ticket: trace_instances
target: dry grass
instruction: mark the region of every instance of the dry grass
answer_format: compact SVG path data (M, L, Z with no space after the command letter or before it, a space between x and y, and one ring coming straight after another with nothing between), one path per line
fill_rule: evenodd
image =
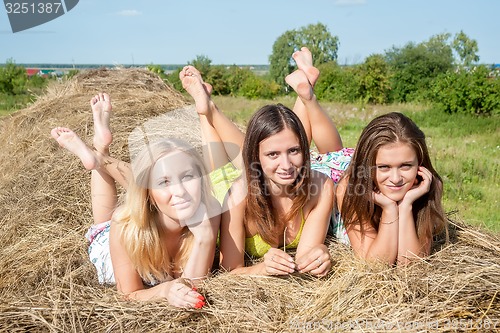
M99 286L93 267L88 259L83 235L91 222L89 172L84 170L77 160L54 142L50 137L50 128L57 126L69 126L85 139L93 136L89 100L98 91L108 91L113 98L114 116L112 123L115 139L111 148L112 154L128 160L127 138L134 128L157 116L186 107L187 103L179 93L171 89L155 76L144 70L99 70L82 73L71 81L53 86L31 106L0 120L1 168L0 199L0 331L11 332L135 332L192 332L277 332L343 330L350 327L356 332L393 330L414 332L431 331L489 331L500 330L500 236L458 222L453 230L451 243L442 243L431 257L406 268L397 269L375 264L369 265L353 257L349 249L334 242L329 242L333 260L332 272L323 280L300 275L283 278L270 278L250 276L232 276L226 273L220 273L207 280L201 289L209 304L200 310L186 311L170 307L166 302L137 303L122 300L114 288ZM179 135L195 143L198 138L197 123L189 109L174 116L148 122L142 127Z

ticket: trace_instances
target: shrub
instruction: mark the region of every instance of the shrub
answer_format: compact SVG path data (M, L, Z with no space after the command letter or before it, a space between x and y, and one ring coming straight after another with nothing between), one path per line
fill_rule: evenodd
M500 83L498 78L488 78L489 71L487 67L480 65L469 69L462 67L454 72L448 72L438 77L435 81L433 88L433 98L440 108L448 113L490 114L498 111L500 107Z

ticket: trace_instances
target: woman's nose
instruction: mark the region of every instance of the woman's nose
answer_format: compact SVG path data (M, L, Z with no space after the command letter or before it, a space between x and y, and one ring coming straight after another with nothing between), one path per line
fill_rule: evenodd
M292 162L291 164L289 157L285 154L283 154L283 155L280 162L280 167L285 170L289 170L292 166Z
M402 178L399 168L392 168L390 174L390 180L393 184L397 184L401 182Z
M180 196L181 196L186 192L185 187L182 181L178 181L170 185L170 191L173 195Z

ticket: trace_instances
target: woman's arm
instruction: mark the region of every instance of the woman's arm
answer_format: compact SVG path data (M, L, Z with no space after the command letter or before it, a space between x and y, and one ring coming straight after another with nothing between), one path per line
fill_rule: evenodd
M324 276L331 267L329 251L324 244L333 207L333 199L334 183L330 178L318 172L313 171L311 181L312 198L306 206L305 214L306 218L297 250L296 255L296 262L298 271L303 273L308 272L314 275Z
M246 188L242 179L240 179L233 184L226 199L224 211L222 215L220 238L221 266L225 269L233 274L277 275L288 274L294 272L295 265L292 258L287 254L281 250L272 247L264 256L264 261L260 263L250 266L245 266L244 258L245 254L245 231L244 220Z
M169 304L179 307L183 307L200 308L203 296L179 279L164 282L150 288L145 288L143 282L120 241L120 227L112 222L110 230L110 251L117 290L131 299L147 301L155 299L164 298L168 300Z
M190 279L196 286L199 282L199 280L204 278L209 274L214 258L217 235L219 229L221 217L220 214L220 206L215 198L211 198L210 201L209 206L219 205L218 214L210 218L205 215L209 212L214 210L213 209L209 209L204 205L200 205L200 208L205 216L201 223L189 224L187 226L193 235L193 246L188 260L183 270L182 277Z
M398 264L407 264L413 259L429 255L431 250L432 240L431 238L420 240L418 237L414 219L413 216L413 203L419 198L429 192L431 184L433 180L432 173L424 167L419 167L418 174L422 179L419 183L415 184L405 195L403 199L398 203L399 211L399 231Z
M380 193L374 193L374 202L382 208L381 221L378 232L373 227L369 221L360 221L363 225L363 234L358 223L347 227L347 233L353 250L356 255L362 258L370 260L380 260L392 264L395 262L398 252L399 218L399 212L397 203L384 196ZM347 178L343 178L337 187L336 193L338 208L342 207L342 202L347 186Z
M232 271L239 268L244 267L245 235L244 221L245 201L245 187L243 179L239 179L233 183L229 190L223 205L223 211L221 220L220 237L220 263L223 268L228 271Z

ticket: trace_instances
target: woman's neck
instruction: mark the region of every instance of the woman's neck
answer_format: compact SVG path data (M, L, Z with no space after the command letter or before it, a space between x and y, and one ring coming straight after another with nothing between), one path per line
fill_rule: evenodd
M169 217L164 214L160 213L159 212L158 217L160 222L169 236L170 237L180 236L181 235L184 228L181 224L179 220L176 220Z
M280 185L275 183L271 181L267 181L267 185L269 189L271 197L274 198L274 197L279 198L292 198L293 196L292 192L293 188L293 185Z

